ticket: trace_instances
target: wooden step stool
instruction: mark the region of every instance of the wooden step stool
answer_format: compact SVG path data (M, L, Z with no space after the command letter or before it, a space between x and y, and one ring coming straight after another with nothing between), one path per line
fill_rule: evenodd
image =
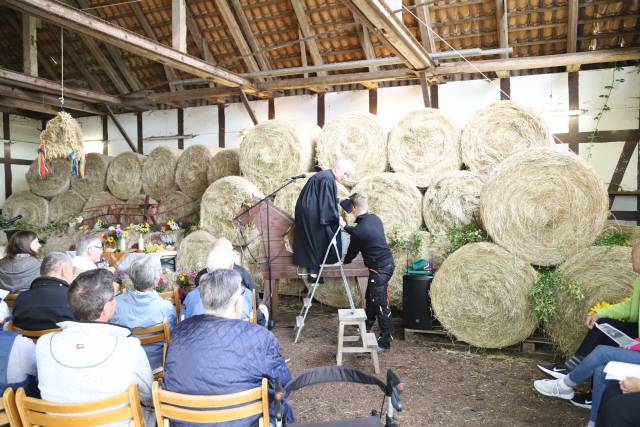
M366 312L362 309L338 309L339 319L339 333L338 338L337 361L338 366L342 366L342 357L343 353L370 353L373 361L375 374L379 374L379 366L377 348L378 347L377 340L374 333L366 333ZM359 335L345 335L345 326L357 326L359 330ZM345 347L344 342L356 342L361 341L363 345L357 346Z

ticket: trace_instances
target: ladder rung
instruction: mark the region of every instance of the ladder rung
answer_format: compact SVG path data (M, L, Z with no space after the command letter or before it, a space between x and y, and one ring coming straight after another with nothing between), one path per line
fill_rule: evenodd
M304 317L302 316L296 316L296 327L298 328L302 328L304 325Z
M309 298L303 298L303 307L310 307L312 303L312 300Z

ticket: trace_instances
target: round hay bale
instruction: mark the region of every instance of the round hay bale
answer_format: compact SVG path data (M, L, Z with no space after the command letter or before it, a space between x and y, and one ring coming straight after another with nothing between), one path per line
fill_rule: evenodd
M585 296L583 300L578 300L562 287L557 290L556 310L545 326L548 333L552 340L564 354L569 355L574 354L587 332L584 322L590 309L597 303L605 301L611 304L615 304L632 295L634 287L633 285L638 276L633 270L629 260L631 249L625 246L593 246L585 249L571 256L562 264L558 268L568 283L577 284Z
M126 152L120 154L111 161L107 171L107 175L106 182L109 189L112 194L119 199L126 200L141 193L142 187L142 171L144 160L144 156L133 152Z
M0 246L6 246L8 245L8 241L6 233L4 230L0 230Z
M396 172L403 173L411 178L418 187L425 188L429 186L434 179L444 174L458 170L463 166L460 158L459 141L460 131L451 120L437 109L427 108L412 112L403 117L390 132L388 142L388 155L391 168Z
M158 202L150 197L147 201L147 195L141 194L132 197L128 199L123 207L122 212L121 221L123 225L143 223L145 218L144 214L145 210L143 206L146 203L153 205L157 205ZM155 207L148 207L146 210L148 215L155 215L157 208Z
M423 218L428 230L434 233L445 233L453 227L461 227L475 222L480 223L480 195L483 184L482 180L474 173L469 171L457 171L443 176L433 182L426 191L423 198L422 207Z
M42 179L39 173L37 161L32 162L26 174L26 179L32 193L38 196L44 197L49 199L66 191L69 189L71 180L71 161L64 159L54 159L51 163L53 168L52 176Z
M295 205L302 189L310 177L314 175L314 173L309 173L305 178L296 180L295 182L289 185L276 194L274 202L276 206L288 213L293 217L295 216ZM349 190L340 183L336 182L337 186L337 193L339 198L345 198L349 196Z
M410 234L418 230L422 223L422 215L421 208L422 196L420 192L410 179L400 173L382 173L364 178L352 189L352 193L364 194L368 200L369 210L380 217L384 225L385 231L388 237L391 233Z
M431 302L436 316L443 326L458 339L477 347L488 348L501 348L519 343L528 337L536 328L539 320L532 314L530 293L536 278L536 272L529 264L496 245L489 243L472 243L464 246L446 259L436 274L430 289Z
M332 307L341 308L349 308L348 298L347 297L342 279L336 278L325 278L325 283L320 285L317 289L315 295L315 299L321 303ZM364 307L364 303L361 298L356 278L350 278L348 281L353 300L356 307ZM306 285L306 281L302 283Z
M143 192L148 195L156 199L160 199L168 193L177 190L177 186L175 182L175 177L177 162L181 154L181 150L162 147L157 147L147 156L142 169L142 176Z
M333 168L338 160L345 158L352 161L356 169L355 174L344 180L343 184L350 188L360 180L370 175L385 171L387 163L387 143L384 132L374 114L350 113L335 118L324 126L318 139L317 150L317 158L319 166L323 169Z
M242 235L232 221L243 209L253 203L254 199L260 199L264 197L258 188L245 178L234 176L229 176L218 180L209 186L202 196L200 214L200 226L214 235L220 237L226 237L235 245L243 245L248 241L252 241L257 235L257 230L252 226L245 226Z
M242 174L262 191L268 193L274 190L288 177L311 171L313 167L313 149L320 129L315 125L313 129L309 126L290 120L268 120L242 132L239 156L239 163Z
M206 267L206 263L209 253L213 247L215 237L209 233L203 230L198 230L185 237L182 241L177 252L176 265L176 271L181 272L198 272Z
M175 174L175 181L181 191L188 196L195 200L200 199L208 186L208 166L218 149L213 147L197 144L191 146L183 152L177 162Z
M166 222L170 219L181 222L196 224L197 223L200 206L199 202L192 199L181 191L174 191L166 194L159 201L156 211L156 221L160 223Z
M73 216L78 216L82 211L86 201L78 192L71 190L54 197L49 203L49 221L55 221L66 220Z
M92 195L86 202L82 212L84 223L92 227L98 219L102 219L107 224L115 224L118 220L117 218L121 211L123 202L115 197L110 192L102 192Z
M77 176L71 177L71 189L77 192L85 198L89 198L93 194L107 190L106 181L106 176L110 160L108 156L97 153L88 153L85 158L85 173L83 178Z
M600 234L608 217L608 195L600 178L590 165L573 153L561 153L549 148L533 148L514 155L502 162L486 182L481 193L481 213L482 223L491 238L495 242L529 263L536 265L547 266L559 264L570 254L591 245Z
M63 252L70 251L77 243L84 233L77 230L68 230L64 232L57 232L47 238L45 243L39 251L40 256L45 256L51 252Z
M6 199L3 209L4 215L9 218L19 215L23 216L22 221L30 224L39 225L46 225L49 220L49 202L44 198L27 191L12 194L12 195Z
M553 138L545 122L537 112L512 101L499 101L479 110L469 121L462 132L460 142L460 150L464 164L483 177L487 175L503 160L513 154L531 147L554 146Z
M228 176L240 176L239 149L221 149L212 157L207 170L207 175L208 183L210 184L221 178Z

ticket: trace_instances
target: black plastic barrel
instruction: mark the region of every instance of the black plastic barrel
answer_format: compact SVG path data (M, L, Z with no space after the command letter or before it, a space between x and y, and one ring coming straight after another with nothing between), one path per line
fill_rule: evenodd
M430 275L403 275L403 327L408 329L427 330L432 329L432 312L429 294L430 285L433 277Z

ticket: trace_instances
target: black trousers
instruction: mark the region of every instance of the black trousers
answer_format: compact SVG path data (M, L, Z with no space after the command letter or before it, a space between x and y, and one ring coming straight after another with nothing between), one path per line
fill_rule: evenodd
M587 334L575 354L581 359L585 358L589 354L599 345L618 346L614 341L594 326ZM607 318L598 319L598 323L606 323L618 329L632 338L638 338L638 323L623 322Z
M604 393L600 407L596 425L598 427L632 427L640 425L640 411L637 410L640 406L640 393L622 393L617 382L609 385Z
M374 271L369 269L368 283L365 296L366 301L365 306L367 317L366 326L369 331L377 318L380 331L380 335L378 339L378 345L383 348L390 348L390 344L393 339L393 324L391 311L389 306L388 289L388 283L394 271L393 265Z

